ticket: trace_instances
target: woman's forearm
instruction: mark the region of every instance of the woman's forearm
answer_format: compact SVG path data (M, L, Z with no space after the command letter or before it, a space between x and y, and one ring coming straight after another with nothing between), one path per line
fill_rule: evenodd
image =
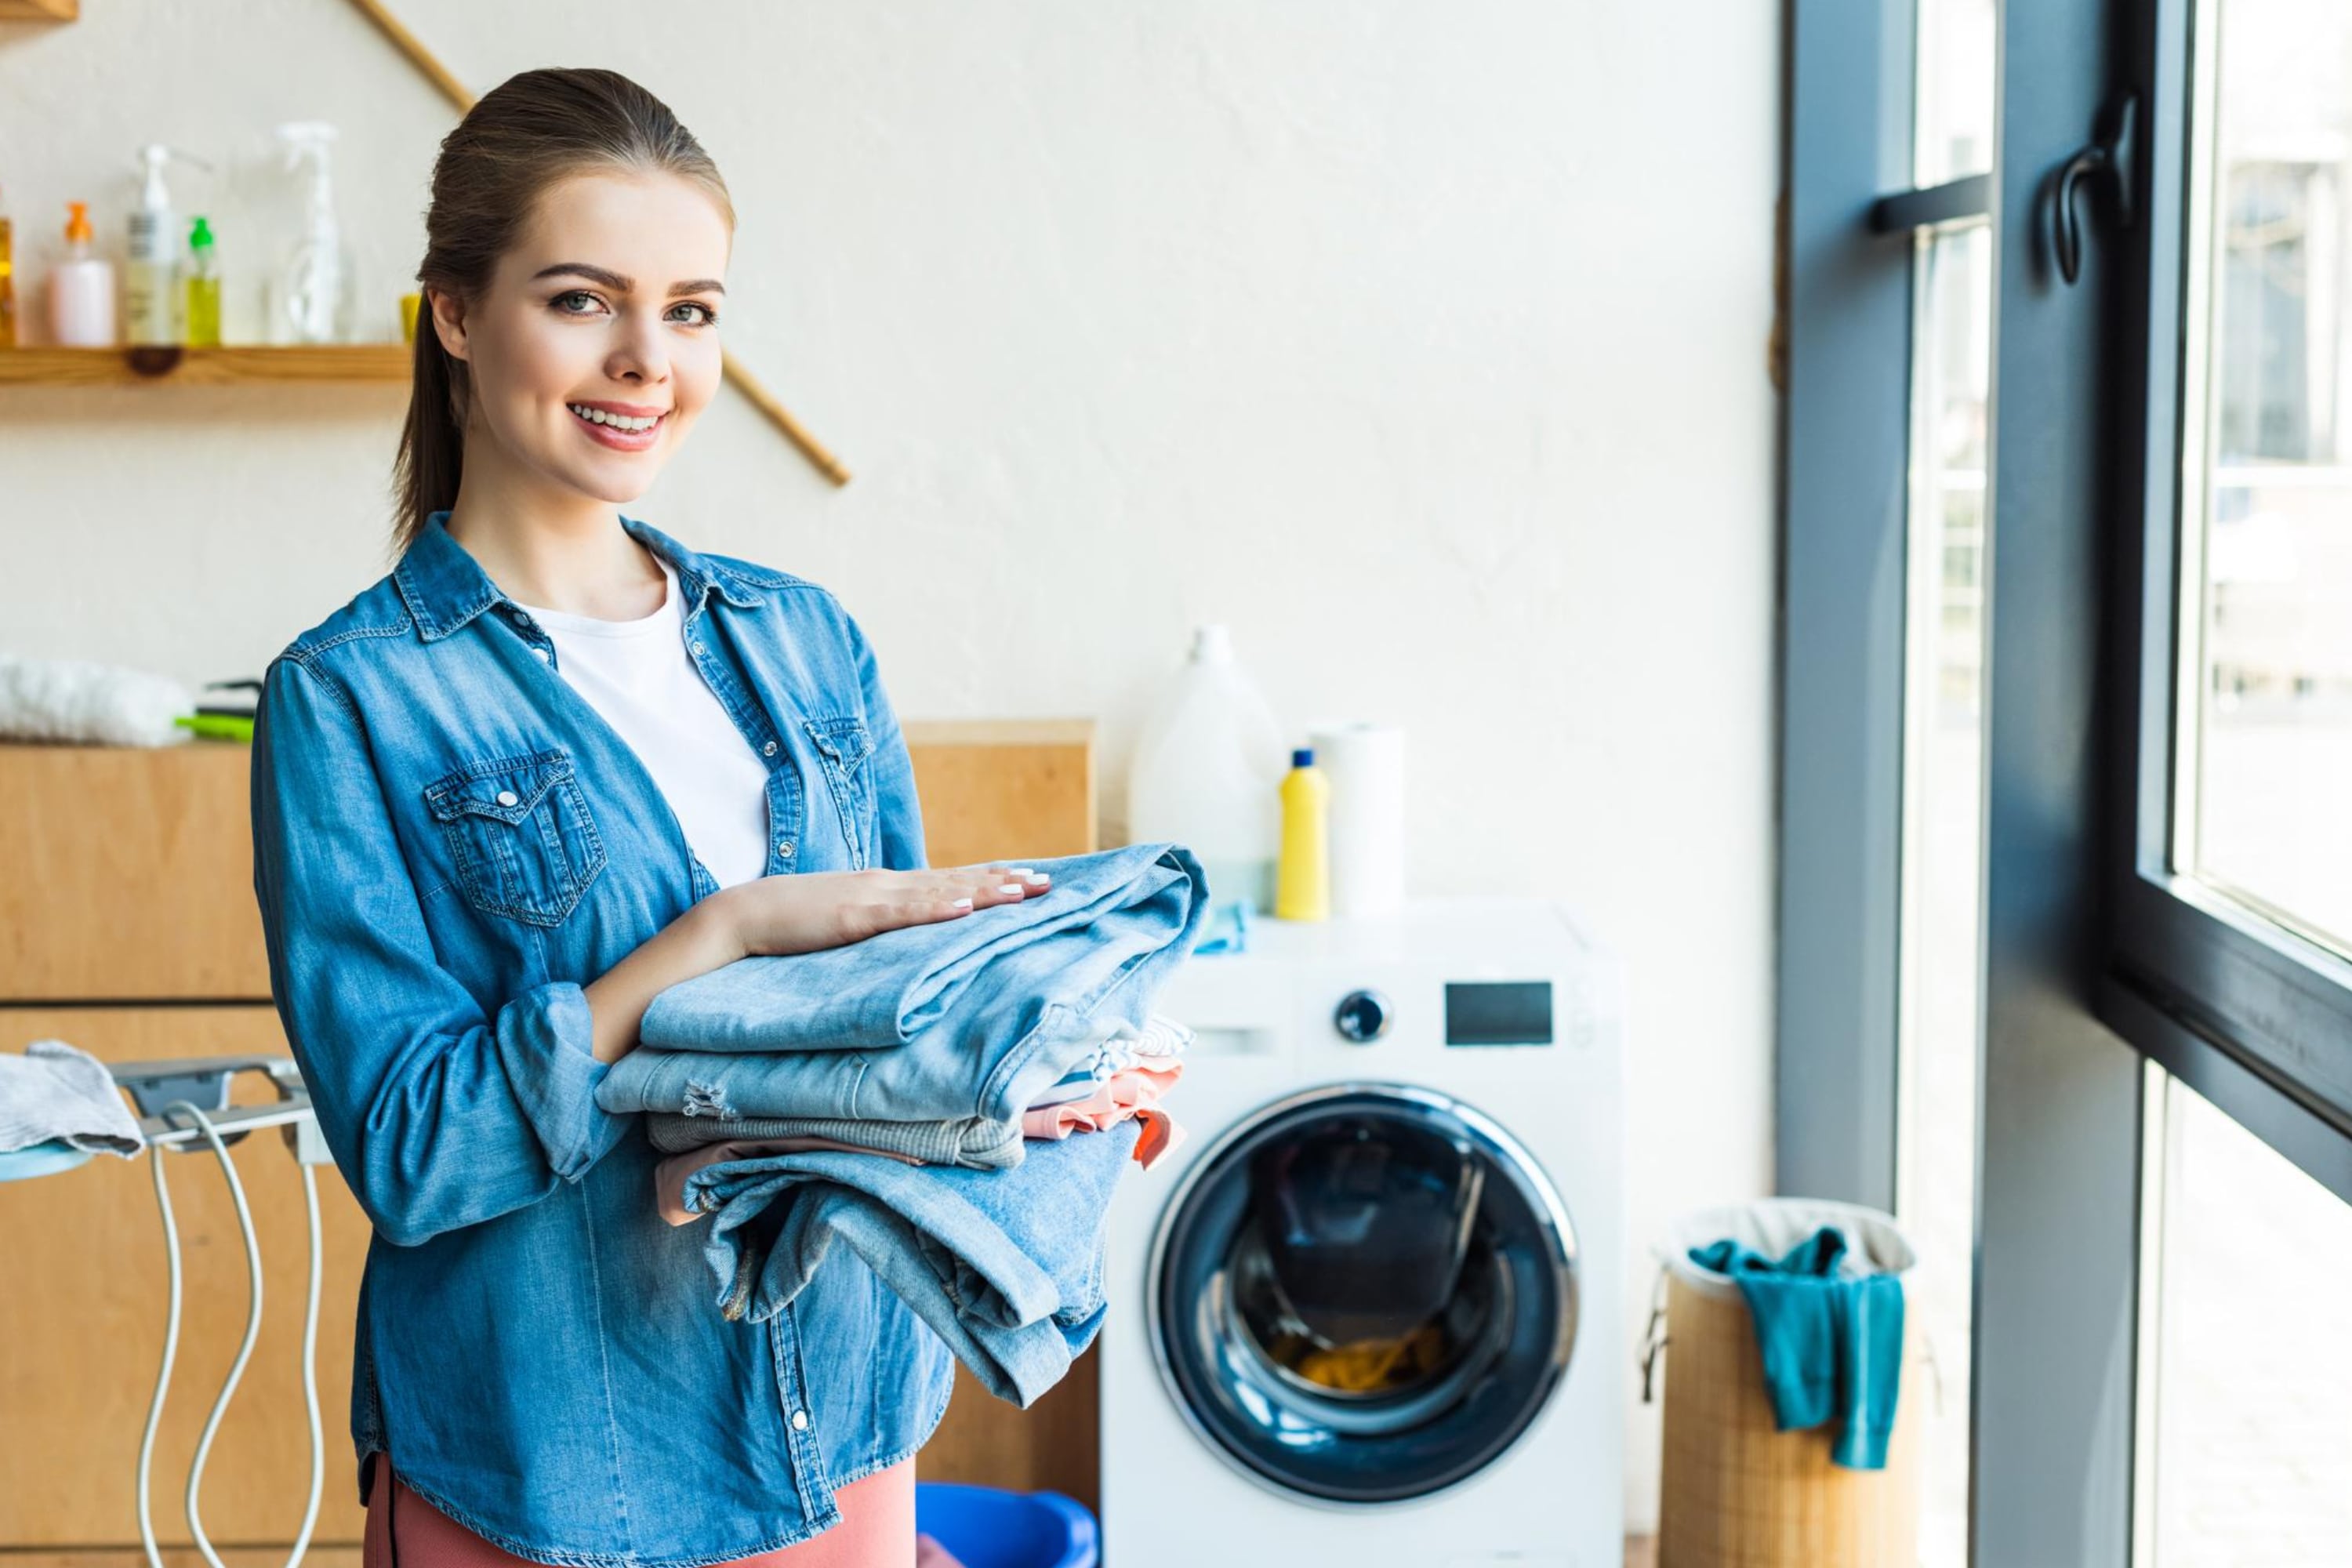
M654 996L666 987L712 971L745 955L722 891L701 900L583 989L592 1011L594 1058L600 1062L614 1063L636 1046L643 1016Z

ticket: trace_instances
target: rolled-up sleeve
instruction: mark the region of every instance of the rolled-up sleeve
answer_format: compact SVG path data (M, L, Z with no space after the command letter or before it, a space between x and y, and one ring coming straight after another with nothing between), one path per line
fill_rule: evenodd
M928 867L924 827L910 755L899 721L880 677L873 649L856 621L845 613L873 750L867 765L873 769L881 856L876 864L890 869L915 869Z
M618 1140L628 1121L596 1106L595 1089L609 1068L593 1058L591 1009L579 984L547 983L510 998L492 1016L438 963L357 713L331 675L289 654L271 663L257 711L251 760L254 874L276 1005L331 1152L362 1206L385 1239L404 1247L526 1206L584 1174Z

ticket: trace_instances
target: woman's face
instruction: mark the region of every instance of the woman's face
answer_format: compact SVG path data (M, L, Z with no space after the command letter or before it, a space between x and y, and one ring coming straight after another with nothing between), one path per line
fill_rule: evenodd
M673 175L599 174L572 177L549 189L481 298L465 302L435 295L434 327L453 356L467 361L472 389L467 468L475 468L481 439L496 442L499 460L601 501L623 503L642 496L719 387L722 357L716 324L732 237L719 211L698 187Z

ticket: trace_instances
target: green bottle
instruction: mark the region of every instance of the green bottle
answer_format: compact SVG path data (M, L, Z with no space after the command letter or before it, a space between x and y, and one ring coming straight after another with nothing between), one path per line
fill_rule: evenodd
M189 242L191 260L185 282L185 325L187 343L192 346L217 346L220 342L220 284L214 238L205 216L195 216Z

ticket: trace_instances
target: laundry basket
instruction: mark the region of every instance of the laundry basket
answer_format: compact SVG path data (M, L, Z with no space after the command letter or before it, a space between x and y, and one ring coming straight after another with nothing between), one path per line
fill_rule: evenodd
M1913 1250L1891 1217L1874 1209L1815 1200L1776 1199L1697 1212L1674 1225L1660 1256L1664 1268L1664 1447L1658 1568L1910 1568L1918 1562L1918 1449L1927 1381L1920 1363ZM1750 1314L1738 1283L1690 1262L1689 1251L1727 1237L1777 1258L1826 1225L1843 1230L1853 1256L1904 1279L1906 1299L1904 1346L1895 1416L1883 1470L1856 1470L1834 1465L1830 1458L1836 1425L1782 1434L1776 1426Z

